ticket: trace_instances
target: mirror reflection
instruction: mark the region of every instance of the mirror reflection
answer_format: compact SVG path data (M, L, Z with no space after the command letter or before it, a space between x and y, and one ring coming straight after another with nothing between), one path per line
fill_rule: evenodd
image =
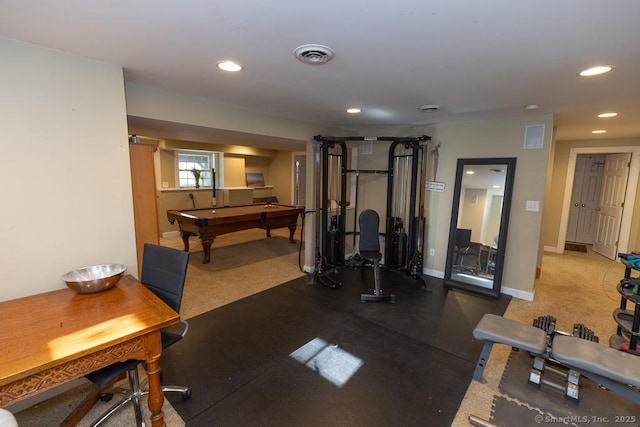
M499 240L500 222L504 198L504 192L506 176L506 165L465 165L463 170L460 193L456 231L454 246L454 257L451 273L452 279L487 288L493 287L497 249Z
M504 250L501 246L506 242L506 233L515 159L495 159L459 159L454 196L445 279L445 284L499 296Z

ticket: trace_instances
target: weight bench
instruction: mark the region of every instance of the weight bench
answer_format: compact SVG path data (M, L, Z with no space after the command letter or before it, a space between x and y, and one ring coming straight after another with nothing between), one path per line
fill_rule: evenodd
M554 358L564 365L578 372L582 375L630 400L636 404L640 404L640 357L635 355L586 340L568 336L556 335L552 345L552 353ZM634 389L628 386L636 387Z
M474 337L485 341L484 345L474 371L473 379L479 382L483 382L482 375L492 348L495 343L509 345L516 349L521 349L545 359L553 359L570 369L619 394L635 403L640 405L640 357L602 345L598 343L575 337L563 335L556 335L553 339L550 353L546 347L547 334L544 330L496 315L490 314L485 314L472 333Z
M482 375L493 346L495 343L509 345L515 349L521 349L536 355L543 355L546 350L547 333L541 329L521 323L516 321L492 314L485 314L477 325L473 332L473 336L477 339L484 340L484 344L474 372L473 379L479 382L486 382L482 379Z

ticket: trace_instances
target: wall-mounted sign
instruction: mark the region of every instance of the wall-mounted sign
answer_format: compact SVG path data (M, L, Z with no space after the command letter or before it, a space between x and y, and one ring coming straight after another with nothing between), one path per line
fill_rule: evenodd
M444 182L432 181L427 181L426 183L426 187L427 191L440 192L444 192L445 190L445 184Z

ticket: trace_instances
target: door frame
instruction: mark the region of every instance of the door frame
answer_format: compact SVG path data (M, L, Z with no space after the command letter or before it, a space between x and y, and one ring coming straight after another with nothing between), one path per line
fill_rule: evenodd
M618 252L626 252L628 248L630 232L638 180L640 173L640 147L636 146L613 146L611 147L581 147L571 148L569 156L562 207L558 240L557 253L564 253L565 247L569 213L571 201L571 195L575 173L577 155L582 154L608 154L631 153L630 165L626 188L623 213L618 238Z

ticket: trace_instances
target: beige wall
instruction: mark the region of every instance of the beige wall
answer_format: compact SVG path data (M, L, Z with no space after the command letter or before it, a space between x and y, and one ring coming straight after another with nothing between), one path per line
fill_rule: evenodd
M159 165L157 161L156 167L160 166L160 171L156 171L157 176L159 172L160 178L160 186L162 186L162 183L166 183L168 188L176 188L178 184L176 181L177 176L176 167L176 158L175 151L171 150L158 150Z
M195 207L200 208L212 206L212 192L211 188L191 189L175 189L175 150L184 149L216 151L221 151L225 153L223 174L225 187L246 187L246 181L245 172L260 172L264 174L266 186L273 187L263 190L256 190L257 196L275 195L281 203L292 203L292 170L293 152L285 151L185 141L167 140L161 140L159 152L160 178L158 185L158 207L159 229L160 234L178 230L178 226L169 223L166 216L166 211L170 209L190 209ZM161 182L168 182L170 189L160 189ZM189 195L193 195L193 201ZM218 204L221 196L218 196Z
M262 173L265 181L265 185L272 185L272 181L270 171L270 162L274 159L260 156L245 156L244 173ZM245 182L243 185L246 185L246 177Z
M206 127L266 136L270 136L306 142L310 141L314 135L323 134L345 135L345 129L325 126L318 124L262 114L226 104L217 103L154 87L126 82L126 91L127 113L133 116Z
M457 158L517 157L515 180L507 242L503 283L503 292L527 299L533 298L533 287L538 256L541 251L540 238L542 212L529 212L524 209L527 200L537 200L543 202L545 193L546 171L552 138L553 120L551 115L528 115L520 117L489 121L472 121L463 123L411 129L383 128L369 129L360 135L373 136L399 136L427 134L433 137L428 148L428 179L445 182L445 193L427 192L425 206L426 227L425 234L425 271L431 275L443 277L445 267ZM359 187L358 202L359 210L368 207L378 210L381 217L386 216L386 175L362 175ZM387 170L389 143L374 143L372 155L358 155L358 168ZM540 124L545 124L544 145L542 149L523 149L525 125ZM433 148L440 144L438 169L435 177ZM314 182L307 182L309 209L315 204L312 195ZM309 143L307 170L313 170L313 145ZM305 254L305 267L314 266L308 250ZM313 237L307 228L307 246L314 244ZM435 250L435 256L428 256L430 247ZM353 227L350 223L353 219L348 216L348 229ZM308 227L312 227L312 217L308 217Z
M505 293L528 299L532 298L538 254L541 250L539 240L542 224L542 213L547 169L553 124L553 118L549 115L526 116L490 121L472 121L464 123L435 126L429 129L419 129L408 134L427 134L432 136L431 147L440 146L436 181L444 182L446 187L444 193L428 192L426 212L427 225L426 238L426 254L431 247L435 250L435 256L425 256L425 265L428 272L435 275L443 274L446 261L446 255L457 158L517 157L517 161L506 250L505 263L502 287ZM540 149L523 149L525 125L545 124L544 147ZM526 200L541 201L541 212L524 211Z
M277 197L279 203L288 204L293 204L293 191L292 187L293 183L293 152L279 151L277 156L270 161L265 177L266 183L267 183L273 186L273 195Z
M245 166L245 160L244 156L238 156L224 155L224 173L225 177L224 182L224 187L246 187Z
M483 221L485 217L485 206L487 202L487 189L469 189L463 190L460 197L461 211L458 220L458 228L472 229L471 242L489 243L482 241ZM476 204L472 203L472 199L475 195L476 199Z
M544 211L544 223L542 236L545 247L556 247L558 243L563 199L564 199L565 185L570 152L573 148L640 146L640 138L628 138L626 139L608 139L573 141L557 141L554 154L551 183L548 199L548 203ZM629 239L629 250L635 250L640 244L640 187L636 194L633 217Z
M84 245L87 238L51 230L43 235L46 240L63 236L73 242L71 253L78 252L78 257L55 255L56 269L63 259L68 267L76 267L83 258L89 264L96 253L129 260L135 261L131 212L125 116L121 71L119 67L7 41L2 45L20 46L19 52L6 52L7 66L3 67L4 81L10 82L8 96L4 96L4 117L20 117L9 125L5 138L20 147L20 153L30 152L28 133L43 132L37 140L47 140L48 146L62 147L77 160L100 157L105 173L97 177L95 167L85 173L93 178L84 183L77 179L79 172L70 168L64 171L47 169L48 165L39 165L56 178L26 177L21 180L33 186L52 183L60 188L70 188L68 197L43 195L38 204L56 206L62 203L86 213L108 213L106 222L96 227L94 215L84 215L80 223L91 222L95 235L102 239L101 245L88 252L75 247ZM541 212L524 212L525 200L543 200L552 124L552 117L547 115L526 116L509 119L435 126L422 128L380 128L361 131L362 135L406 136L425 133L434 137L432 144L441 144L438 180L447 184L445 193L428 193L426 247L435 249L436 255L425 259L427 270L433 272L444 271L447 236L456 159L460 157L518 157L503 287L526 293L532 292L541 227ZM336 135L355 134L347 130L257 114L246 110L187 97L164 90L126 83L126 113L136 116L308 142L314 134ZM546 124L545 147L538 150L522 149L525 124ZM29 105L33 87L45 87L56 93L44 99L44 105ZM57 212L53 219L46 218L47 229L65 229L64 224L77 225L78 219L69 220ZM33 251L34 246L25 235L10 230L9 235L24 253ZM104 191L99 202L83 204L90 193L96 189ZM15 200L19 206L24 198L19 190L9 191L5 200ZM2 171L14 179L21 172L12 166ZM289 164L277 155L269 166ZM367 197L374 206L377 199L363 194L362 207ZM81 92L86 105L75 104ZM386 167L386 157L378 157L380 163ZM371 176L371 185L382 178ZM120 234L127 226L129 232L125 237ZM203 198L209 198L209 191L203 191ZM313 189L313 182L307 184L307 189ZM375 164L376 155L368 159ZM29 125L38 122L38 128ZM34 55L24 55L28 50ZM307 193L312 200L312 190Z
M0 301L65 287L59 276L70 270L90 265L106 263L121 263L127 265L129 273L136 275L137 270L123 74L121 67L12 40L0 38L2 96L0 100L0 115L2 119L0 173L3 207L0 211L0 222L3 227L0 261L3 278L0 288Z

